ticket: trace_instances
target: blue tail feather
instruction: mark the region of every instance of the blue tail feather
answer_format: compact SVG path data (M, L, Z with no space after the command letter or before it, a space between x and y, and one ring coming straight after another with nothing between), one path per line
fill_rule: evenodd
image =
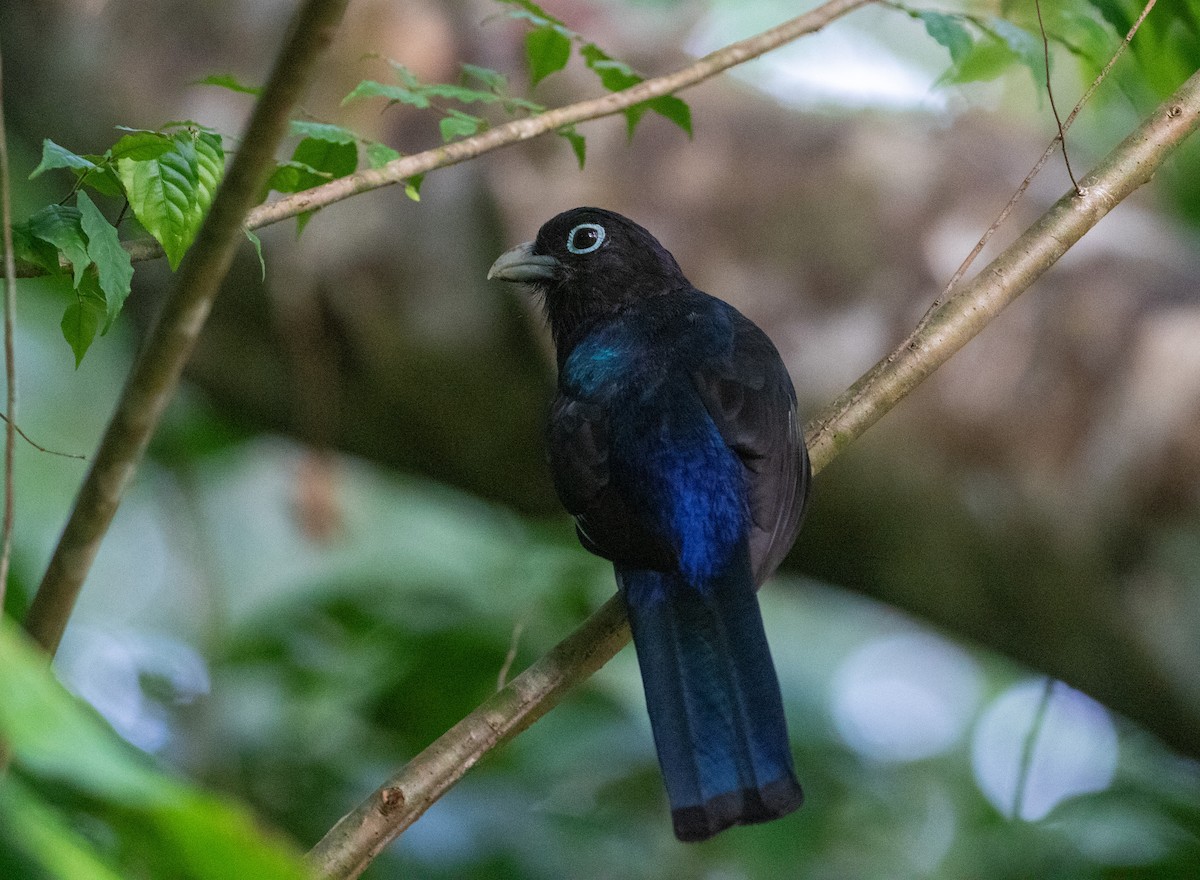
M618 569L618 579L627 604L657 750L678 838L686 841L703 840L732 825L766 821L787 814L801 805L803 794L794 774L780 693L748 567L734 565L732 571L698 590L677 573Z

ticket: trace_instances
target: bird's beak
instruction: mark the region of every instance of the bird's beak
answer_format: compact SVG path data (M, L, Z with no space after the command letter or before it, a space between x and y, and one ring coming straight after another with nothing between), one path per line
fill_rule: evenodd
M488 280L494 279L511 282L520 282L533 283L553 280L560 266L559 262L554 256L533 254L534 241L523 243L501 254L491 267L487 275Z

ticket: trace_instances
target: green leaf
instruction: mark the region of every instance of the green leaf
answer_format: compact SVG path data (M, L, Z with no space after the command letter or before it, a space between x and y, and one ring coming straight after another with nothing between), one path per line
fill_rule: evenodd
M479 82L486 88L498 94L503 94L507 89L507 78L502 74L494 70L466 63L462 63L461 67L465 79L473 79Z
M468 137L474 135L485 122L482 118L451 109L445 117L441 119L439 125L443 141L448 142L457 137Z
M197 231L211 204L224 173L224 154L221 135L208 131L202 130L193 135L197 160L198 183L196 203L200 212L195 222Z
M78 186L85 186L106 196L121 198L125 197L124 189L117 175L111 156L107 154L102 156L88 155L83 156L97 164L91 169L78 168L72 169L77 178Z
M80 285L85 271L92 261L87 251L87 243L80 222L80 211L76 208L58 205L48 205L31 216L28 221L28 227L31 234L61 251L72 264L75 288Z
M958 16L930 11L918 11L913 14L923 23L929 36L948 50L953 64L958 65L966 56L974 42L970 32Z
M626 64L613 58L593 43L588 43L583 46L580 51L588 67L595 72L600 79L603 86L610 91L620 91L642 82L644 78L637 74Z
M87 880L111 880L97 857L88 857L83 837L61 833L66 824L23 786L33 782L73 801L86 827L110 828L121 842L120 851L132 856L138 868L117 872L117 876L185 878L189 880L226 880L231 876L268 880L312 880L297 852L283 842L260 833L247 811L207 794L157 770L147 758L120 739L96 713L66 692L54 677L44 657L9 619L0 621L0 737L9 745L21 788L18 792L9 778L0 790L0 836L13 836L14 827L29 826L32 833L15 838L19 848L37 848L30 855L51 870L50 876Z
M262 94L262 87L245 84L240 81L232 74L213 74L196 81L195 85L208 85L220 87L234 92L258 96Z
M1008 47L1018 61L1029 70L1036 84L1043 82L1046 74L1045 65L1045 49L1040 37L1002 18L993 18L988 21L988 29Z
M28 177L34 179L46 171L60 168L89 169L96 167L93 162L82 156L78 155L48 139L44 139L41 162Z
M403 64L392 59L387 59L388 64L395 74L401 84L411 89L418 90L422 87L422 82L408 67Z
M260 264L261 274L261 279L265 281L266 267L263 253L261 240L257 234L247 227L243 227L243 231L255 249Z
M547 12L531 0L498 0L503 4L516 7L509 15L516 18L524 18L533 22L539 26L549 23L562 26L563 22Z
M405 181L404 191L406 196L411 200L415 202L420 202L420 188L426 175L422 174L412 176Z
M344 106L352 101L382 97L392 103L404 103L422 109L429 108L429 99L422 94L404 86L380 83L373 80L363 80L340 102Z
M98 301L94 296L79 295L66 309L60 325L62 333L75 355L75 365L77 370L93 341L102 322L106 316L106 309L103 300Z
M106 306L106 318L104 332L108 331L130 293L133 270L130 254L121 246L116 228L109 223L85 192L80 191L77 195L77 203L80 210L82 228L88 239L87 253L96 266L99 286L103 294Z
M109 150L105 157L114 160L124 158L140 161L158 158L173 148L173 140L171 136L158 132L149 132L139 131L127 134L118 140Z
M223 152L220 137L210 132L184 130L171 135L171 148L157 157L148 159L121 158L117 160L117 170L131 207L139 222L163 247L172 269L176 268L199 229L223 173Z
M34 235L27 222L13 225L12 230L14 246L14 254L18 258L41 268L51 275L59 275L62 271L58 248Z
M664 95L644 103L647 107L677 125L690 136L692 136L692 129L690 107L685 101L673 95Z
M350 130L338 125L301 120L291 120L289 133L293 136L316 139L339 144L357 144L358 137Z
M564 68L570 57L572 44L570 39L552 26L547 26L528 31L525 41L526 56L529 67L531 85L535 86L547 76Z
M938 79L936 84L988 81L997 78L1009 69L1016 59L1013 52L1005 42L990 34L984 33L979 40L972 44L971 48L963 57Z
M327 172L320 171L304 163L290 160L277 165L268 182L268 188L281 193L289 193L301 191L331 180L333 176Z
M8 838L7 845L19 851L24 851L31 860L39 863L48 876L81 880L121 880L121 876L106 864L89 846L88 841L70 827L61 815L40 800L16 778L8 778L0 789L0 818Z
M578 133L574 126L571 126L559 129L555 132L568 141L577 159L581 171L584 168L586 156L586 140L584 136Z
M379 168L394 160L401 158L401 153L386 145L375 141L367 142L366 149L366 154L368 162L371 168Z
M427 97L434 97L445 98L467 104L476 103L496 103L501 100L499 96L489 91L483 91L460 85L445 83L435 83L422 86L419 91Z
M356 143L333 142L311 137L307 137L298 144L292 158L294 162L307 166L324 175L328 175L328 179L336 179L353 173L357 169L358 157ZM322 180L308 185L316 185Z

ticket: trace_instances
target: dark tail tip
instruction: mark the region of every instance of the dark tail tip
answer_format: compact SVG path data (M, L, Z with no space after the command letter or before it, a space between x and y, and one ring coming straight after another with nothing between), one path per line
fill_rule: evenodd
M732 826L765 822L787 815L803 804L803 792L798 782L790 776L758 788L720 794L700 805L684 807L672 810L675 835L681 842L703 841Z

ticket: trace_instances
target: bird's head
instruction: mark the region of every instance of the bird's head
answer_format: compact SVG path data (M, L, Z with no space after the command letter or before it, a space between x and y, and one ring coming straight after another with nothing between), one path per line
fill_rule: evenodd
M528 284L543 295L545 308L556 343L571 339L579 328L592 319L616 313L632 302L650 296L661 295L689 286L673 256L644 228L618 213L594 207L580 207L561 213L544 224L533 241L524 243L502 254L491 267L487 278Z

